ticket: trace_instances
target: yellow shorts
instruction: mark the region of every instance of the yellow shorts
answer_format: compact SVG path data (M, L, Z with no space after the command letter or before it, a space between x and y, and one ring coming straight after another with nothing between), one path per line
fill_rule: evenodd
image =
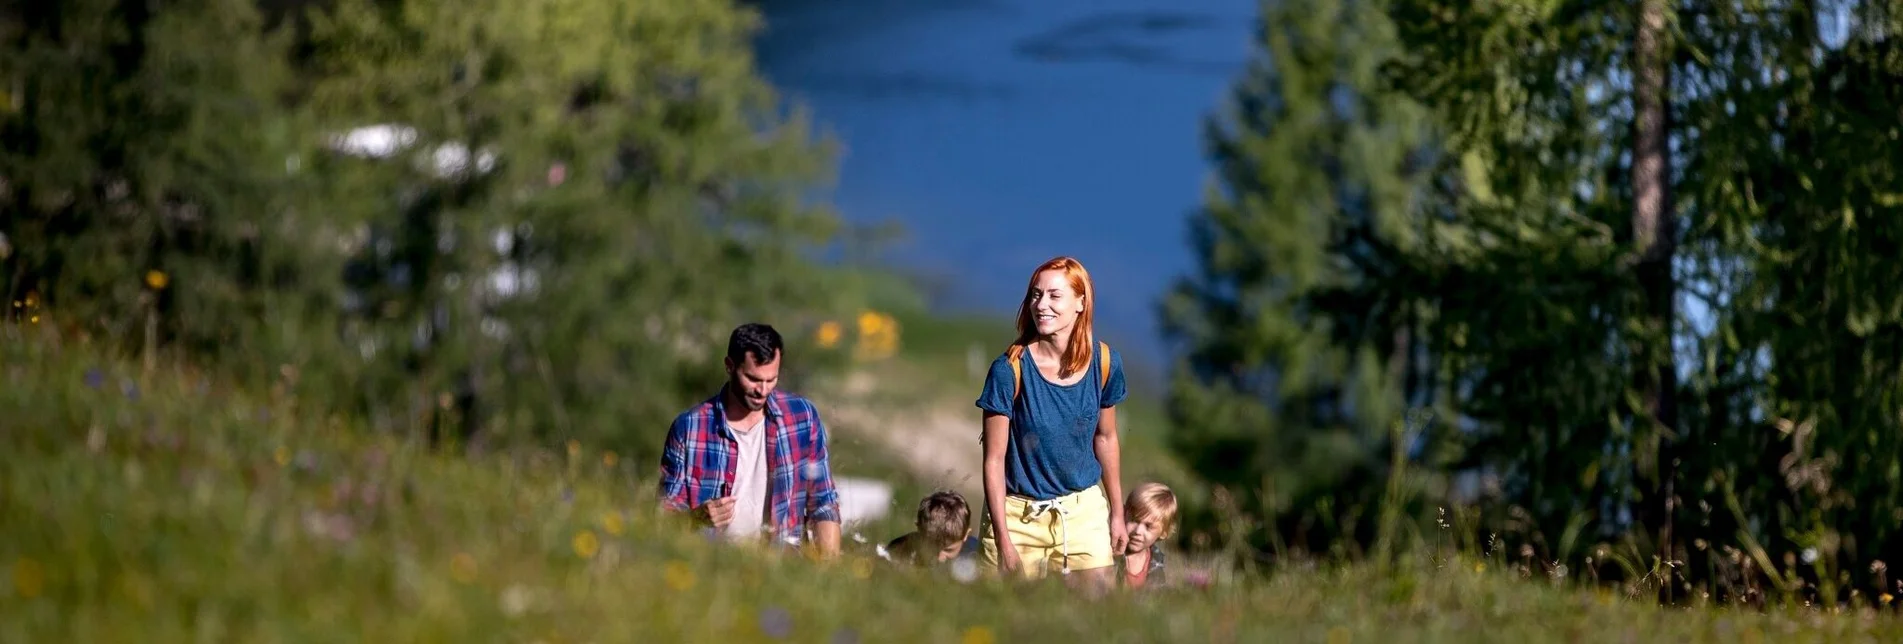
M1018 496L1005 496L1006 532L1022 563L1021 573L1027 578L1039 578L1051 572L1090 570L1115 565L1109 530L1109 504L1100 484L1047 502L1041 502ZM982 561L994 571L998 563L998 548L988 511L981 524Z

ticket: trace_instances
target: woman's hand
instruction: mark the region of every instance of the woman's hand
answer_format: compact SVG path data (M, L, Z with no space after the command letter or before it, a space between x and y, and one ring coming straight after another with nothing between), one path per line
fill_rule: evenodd
M1017 575L1022 567L1021 557L1012 545L1001 540L998 544L999 549L998 556L998 565L1001 576Z

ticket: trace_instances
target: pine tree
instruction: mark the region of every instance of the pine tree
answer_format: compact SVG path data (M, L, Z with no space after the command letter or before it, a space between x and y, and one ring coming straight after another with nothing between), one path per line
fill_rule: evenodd
M1187 349L1169 396L1175 449L1212 482L1242 494L1244 512L1267 514L1278 523L1268 536L1318 548L1372 539L1374 507L1387 480L1391 450L1412 440L1390 432L1407 402L1425 400L1417 335L1422 309L1407 285L1417 277L1406 252L1422 242L1416 232L1431 149L1421 108L1384 88L1383 69L1398 52L1380 3L1349 0L1264 1L1255 58L1222 118L1212 119L1208 135L1217 181L1190 225L1199 271L1178 283L1164 308L1166 330Z

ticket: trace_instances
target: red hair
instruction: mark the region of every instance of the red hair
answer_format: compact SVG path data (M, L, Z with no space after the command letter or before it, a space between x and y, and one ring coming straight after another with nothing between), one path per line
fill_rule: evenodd
M1015 358L1031 343L1039 338L1034 322L1033 296L1039 276L1046 271L1061 271L1067 279L1070 287L1082 301L1083 307L1072 327L1068 345L1060 363L1060 377L1068 377L1087 368L1093 351L1092 330L1094 306L1094 287L1088 272L1078 260L1068 256L1060 256L1040 264L1031 274L1016 320L1017 338L1009 349L1010 356Z

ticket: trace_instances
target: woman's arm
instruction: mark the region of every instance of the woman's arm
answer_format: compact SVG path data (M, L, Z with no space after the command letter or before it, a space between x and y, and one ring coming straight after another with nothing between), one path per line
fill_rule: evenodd
M1095 454L1099 460L1103 474L1102 483L1109 507L1111 539L1114 553L1121 556L1126 546L1127 536L1124 518L1124 500L1120 479L1120 446L1117 428L1116 406L1102 408L1096 434L1093 440Z
M1009 539L1005 498L1005 462L1010 420L1008 416L986 411L983 417L983 458L982 471L985 505L993 531L1001 567L1008 561L1016 563L1015 550Z

